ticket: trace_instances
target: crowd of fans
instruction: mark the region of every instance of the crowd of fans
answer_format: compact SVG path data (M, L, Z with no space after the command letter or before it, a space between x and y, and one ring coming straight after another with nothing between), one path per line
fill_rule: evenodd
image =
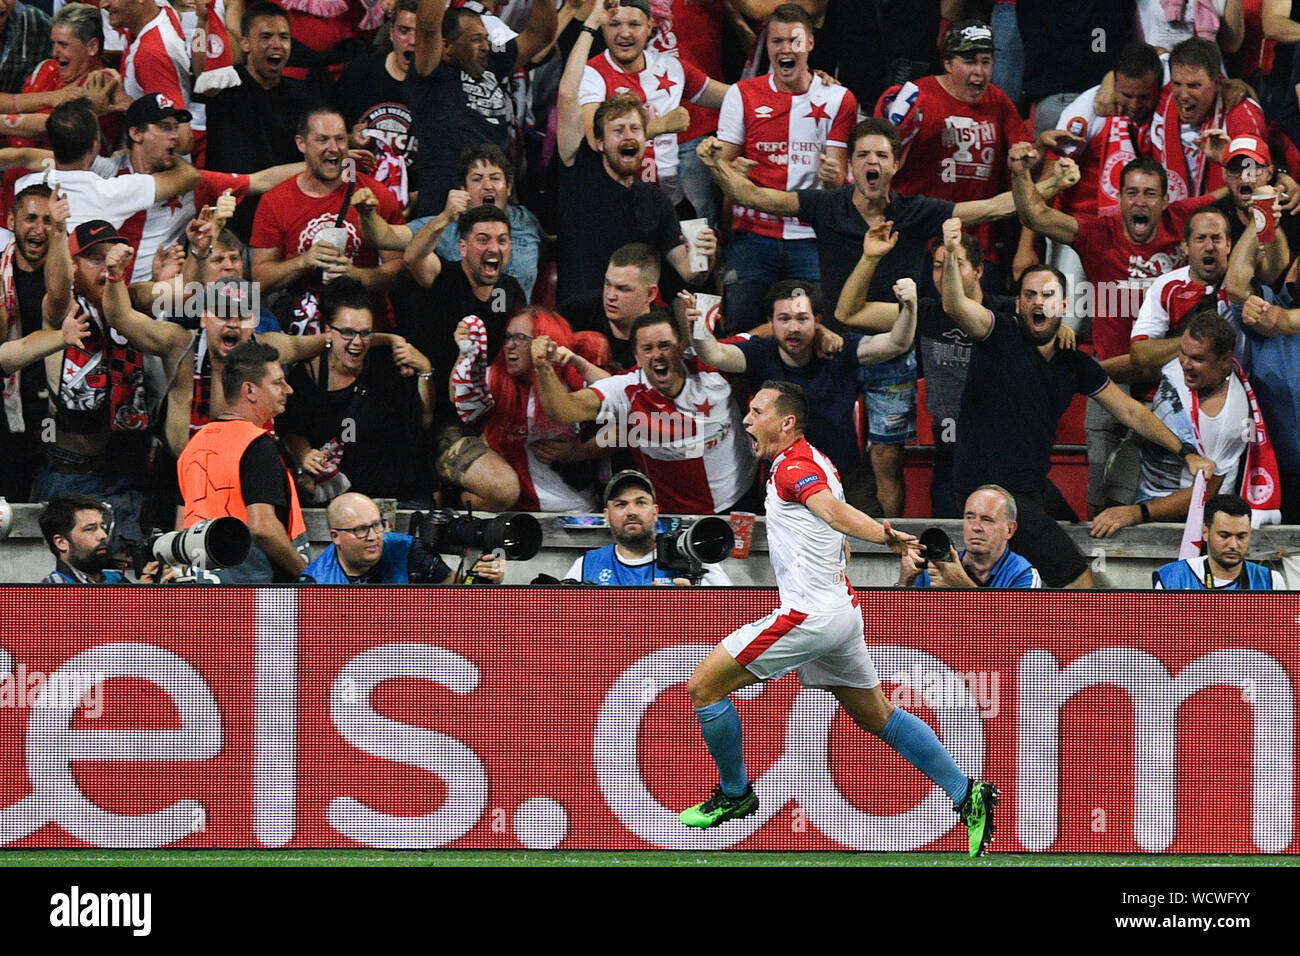
M487 3L476 0L101 0L100 5L0 1L1 210L9 219L0 256L5 378L0 490L13 502L80 494L111 505L110 551L157 528L231 514L250 525L256 558L243 580L292 580L308 566L301 507L319 506L372 532L369 499L395 499L401 507L598 512L611 475L635 467L666 513L760 512L764 477L741 423L747 399L766 379L798 382L811 399L807 437L837 464L849 501L876 516L901 517L907 503L902 447L916 439L919 380L934 427L930 513L961 517L968 495L993 483L1022 552L1059 547L1042 522L1087 517L1100 537L1149 520L1184 521L1200 471L1210 494L1240 493L1258 522L1300 520L1300 125L1300 5L1287 0L998 0L581 0ZM1076 392L1098 399L1088 411L1089 515L1076 517L1046 476L1057 421ZM1047 585L1089 584L1075 562L1038 567Z

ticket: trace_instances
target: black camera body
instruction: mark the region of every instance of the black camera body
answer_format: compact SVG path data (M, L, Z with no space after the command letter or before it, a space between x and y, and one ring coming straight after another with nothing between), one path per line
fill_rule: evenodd
M503 552L509 560L529 560L540 551L542 542L542 527L532 514L516 512L505 512L489 518L478 517L469 512L461 514L449 508L427 512L413 512L410 523L410 534L420 539L431 552L458 552L463 556L472 549L482 553Z
M950 559L952 547L951 539L941 528L929 528L922 532L919 538L919 542L921 546L921 554L924 564L929 565L938 562L945 562Z
M708 515L688 524L670 534L659 534L656 539L656 560L660 566L690 579L693 584L697 584L704 574L703 565L717 563L726 558L734 548L735 536L730 524L721 518Z

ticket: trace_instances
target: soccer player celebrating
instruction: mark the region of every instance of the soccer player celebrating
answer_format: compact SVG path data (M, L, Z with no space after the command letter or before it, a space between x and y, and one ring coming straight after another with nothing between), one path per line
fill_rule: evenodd
M782 605L766 617L737 629L714 648L695 670L687 685L707 746L719 769L720 781L711 798L679 814L685 825L705 829L757 811L759 801L745 770L740 719L728 694L758 681L774 680L797 668L802 685L828 689L860 728L875 734L947 792L968 831L971 856L981 856L992 839L996 786L966 777L926 722L887 701L864 640L863 621L856 594L846 578L847 535L887 546L898 553L919 548L914 536L895 531L845 503L839 476L828 458L808 443L803 434L809 413L806 397L798 384L768 380L754 397L744 423L759 457L772 461L765 495L769 549Z

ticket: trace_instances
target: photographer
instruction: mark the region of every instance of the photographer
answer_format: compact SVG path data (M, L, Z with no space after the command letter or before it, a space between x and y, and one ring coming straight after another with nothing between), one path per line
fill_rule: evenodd
M347 492L334 498L326 511L332 544L299 575L297 584L447 584L460 583L455 572L419 538L387 531L375 502L361 493ZM503 555L483 554L469 572L484 583L499 584L504 580L506 559Z
M40 582L53 584L114 585L131 583L120 570L110 569L115 562L109 553L109 518L105 504L94 497L77 493L54 495L39 517L38 523L48 547L56 559L55 569ZM161 568L159 562L153 561L144 567L140 575L140 583L166 583L176 574L172 567Z
M944 560L929 559L928 564L924 553L903 552L898 586L964 588L986 587L997 588L1042 588L1039 572L1023 557L1009 550L1007 545L1016 528L1016 503L1012 495L998 485L985 485L975 490L966 500L963 517L963 537L966 548L960 554L949 545L949 557ZM926 546L926 535L922 535L922 547Z
M658 564L656 552L656 524L659 513L653 485L643 473L627 469L612 477L605 487L605 518L616 543L586 553L576 560L565 578L592 584L618 586L670 585L689 585L689 579ZM729 586L733 583L719 565L706 565L701 585Z

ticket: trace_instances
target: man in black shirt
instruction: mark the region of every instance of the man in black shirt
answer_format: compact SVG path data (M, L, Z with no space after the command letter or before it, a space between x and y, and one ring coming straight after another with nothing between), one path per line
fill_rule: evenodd
M245 65L235 67L242 83L235 87L217 91L209 97L195 97L207 105L207 168L221 172L252 173L271 166L298 162L302 158L295 141L300 114L315 104L302 84L281 77L289 58L291 46L289 18L280 7L260 0L247 6L242 18L240 45L246 56ZM259 197L250 197L239 205L227 227L247 244Z
M448 206L421 230L406 249L407 268L421 288L407 287L394 293L397 332L432 362L435 387L444 396L459 351L454 337L457 326L466 316L477 315L486 325L488 344L487 363L491 363L502 345L508 318L528 303L518 282L504 272L510 258L510 225L508 216L500 207L485 205L464 212L465 194L457 190L448 196ZM454 222L459 224L461 261L447 261L433 251L444 230ZM440 420L456 417L446 402L439 401L435 415Z
M357 58L345 66L331 95L331 104L339 109L350 132L349 147L375 150L378 165L373 177L394 192L403 207L407 207L415 187L407 167L414 162L418 144L410 132L411 115L405 82L414 54L418 0L399 0L394 14L390 33L391 49L382 50Z
M508 84L512 73L528 63L554 39L558 16L553 3L535 3L526 29L499 49L490 45L480 14L465 8L448 9L447 0L419 0L414 61L406 83L412 115L412 132L423 147L416 156L421 187L416 216L430 216L440 207L455 184L462 150L479 142L492 142L510 156L518 155L512 144L515 123Z
M954 491L963 499L982 484L997 483L1012 493L1018 509L1018 528L1009 546L1040 570L1046 586L1090 588L1094 582L1086 560L1044 508L1043 498L1057 426L1076 393L1096 399L1114 417L1150 441L1183 457L1193 474L1199 470L1211 478L1216 466L1189 444L1184 444L1151 411L1118 388L1090 355L1057 348L1056 337L1067 305L1061 273L1045 265L1032 265L1021 275L1016 314L994 313L966 296L960 273L961 221L953 217L943 224L945 260L942 276L943 309L975 344L958 422L958 443L954 466Z
M579 98L580 86L596 29L586 24L566 62L557 96L557 149L561 164L558 192L558 253L557 302L600 289L607 258L618 248L634 242L647 243L670 263L678 276L665 275L661 291L670 300L686 284L703 281L711 270L716 249L716 237L710 228L699 231L695 243L696 257L689 254L672 201L662 189L640 179L646 144L646 130L649 120L644 104L631 92L618 94L598 106L592 120L596 150L588 145ZM693 271L690 259L703 257L703 269Z
M610 370L616 374L636 367L630 328L635 319L652 310L658 297L661 266L658 254L646 243L631 243L614 250L606 267L602 292L593 292L560 302L558 310L570 324L574 331L595 331L605 336L610 343L613 366Z

